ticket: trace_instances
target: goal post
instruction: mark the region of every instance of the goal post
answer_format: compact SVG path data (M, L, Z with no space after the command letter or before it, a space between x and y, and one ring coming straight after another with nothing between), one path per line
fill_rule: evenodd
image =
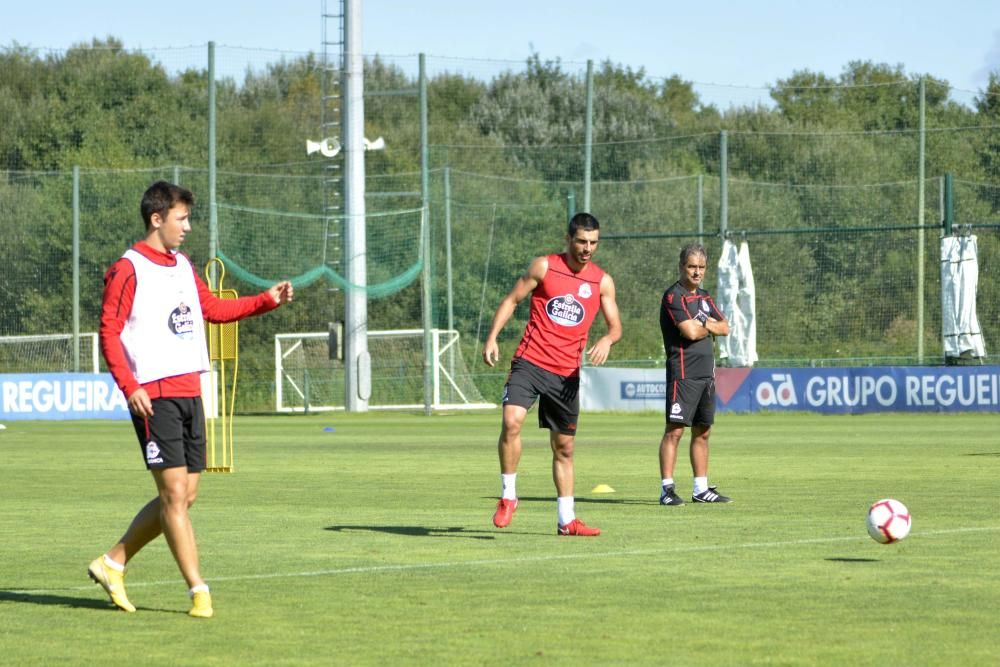
M275 335L275 379L276 411L281 412L315 412L344 409L344 367L331 345L331 332L309 332L305 333L280 333ZM424 409L424 329L367 331L367 339L371 362L371 388L370 409ZM484 409L495 408L495 404L484 401L465 363L459 344L459 332L455 330L431 329L432 364L432 410Z
M0 336L0 373L74 372L78 369L82 372L99 373L98 335L94 332L79 333L79 358L76 357L74 334L68 333Z

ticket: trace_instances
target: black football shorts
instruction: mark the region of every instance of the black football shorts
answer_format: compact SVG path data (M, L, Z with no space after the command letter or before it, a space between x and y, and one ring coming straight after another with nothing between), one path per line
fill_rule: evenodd
M147 469L158 469L178 467L186 467L189 472L203 472L206 466L205 416L201 397L183 398L152 398L153 416L146 418L131 415Z
M515 358L511 364L511 368L504 390L502 404L516 405L529 410L538 399L539 405L538 415L539 427L567 435L575 435L579 413L579 377L565 377L541 368L521 358Z
M667 385L666 418L667 423L686 426L699 425L711 426L714 422L715 408L715 382L712 378L674 380Z

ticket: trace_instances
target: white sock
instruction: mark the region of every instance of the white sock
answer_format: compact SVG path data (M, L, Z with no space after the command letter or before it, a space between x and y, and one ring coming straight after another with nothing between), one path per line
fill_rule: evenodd
M695 477L693 487L693 494L696 495L700 494L708 490L708 477Z
M209 588L207 584L200 584L202 585L197 585L193 587L189 590L189 596L193 597L195 593L202 592L209 592Z
M124 572L125 568L123 564L118 563L105 554L103 558L105 564L112 569L118 572Z
M513 500L517 498L516 491L516 473L510 474L501 474L502 490L502 498L504 499Z
M573 495L566 497L558 497L557 500L558 522L560 526L565 526L571 523L575 520L575 504Z
M665 478L661 480L661 486L664 487L670 486L674 486L674 482L673 478Z

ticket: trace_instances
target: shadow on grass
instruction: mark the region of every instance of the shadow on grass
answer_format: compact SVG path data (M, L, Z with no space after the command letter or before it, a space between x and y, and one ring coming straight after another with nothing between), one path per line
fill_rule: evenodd
M964 455L966 456L993 456L1000 457L1000 452L978 452L976 453L970 453Z
M823 560L834 562L857 563L861 563L880 562L880 559L870 558L841 557L830 557Z
M366 531L417 537L453 537L471 539L495 540L495 535L490 531L470 530L464 527L457 527L438 528L419 526L362 525L336 525L326 527L325 530L337 532L352 531Z
M109 600L91 597L74 597L49 593L38 593L0 589L0 603L8 602L69 607L83 609L94 609L124 613L112 604ZM169 613L187 613L183 610L161 609L140 606L136 608L141 611L153 611Z
M73 597L48 593L35 593L4 590L0 590L0 602L17 602L44 605L52 605L79 608L104 609L117 609L108 601L89 597L85 598Z

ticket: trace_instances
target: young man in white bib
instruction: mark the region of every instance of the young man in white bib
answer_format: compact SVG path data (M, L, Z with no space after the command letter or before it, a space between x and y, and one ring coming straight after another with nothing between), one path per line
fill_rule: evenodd
M113 264L105 276L99 341L107 366L127 401L146 467L152 474L158 493L137 514L118 543L88 566L89 577L102 586L118 609L135 612L124 588L125 565L148 543L163 533L189 589L191 616L207 618L214 614L209 588L200 573L198 551L188 511L196 499L199 479L206 466L205 418L202 404L200 375L210 369L203 320L220 324L267 312L293 300L293 288L289 282L281 282L255 296L226 301L215 297L179 248L191 229L189 216L194 200L191 191L160 180L147 189L140 204L146 235Z

